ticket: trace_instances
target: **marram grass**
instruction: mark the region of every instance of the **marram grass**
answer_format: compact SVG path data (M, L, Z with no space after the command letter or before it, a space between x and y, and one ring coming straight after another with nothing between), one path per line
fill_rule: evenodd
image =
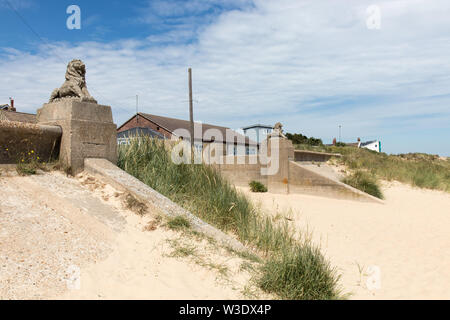
M345 178L341 181L353 187L362 191L378 198L383 199L384 197L375 177L366 172L359 170L357 170L350 175Z
M331 152L336 152L342 154L342 158L337 160L346 166L351 170L355 171L359 170L367 172L375 178L390 181L394 180L414 186L422 188L440 190L450 192L450 162L449 158L441 158L435 155L419 153L414 153L394 155L389 155L385 153L378 153L374 151L352 147L327 147L326 151Z
M339 276L322 255L317 247L308 241L300 240L295 235L295 231L288 226L287 222L277 223L271 218L263 215L253 207L249 200L232 186L214 169L206 165L199 165L175 164L171 161L169 151L162 141L145 137L133 139L129 145L120 145L119 150L119 157L118 166L207 222L225 231L234 233L239 240L258 251L263 258L261 272L257 281L261 289L275 294L284 299L336 299L341 297L338 282Z

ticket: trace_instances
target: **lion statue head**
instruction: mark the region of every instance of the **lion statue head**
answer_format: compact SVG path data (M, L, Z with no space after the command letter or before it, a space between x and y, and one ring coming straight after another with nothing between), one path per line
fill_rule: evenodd
M270 137L281 137L286 138L286 137L283 133L283 125L279 122L278 122L274 125L273 130L273 131L270 135Z
M94 102L96 103L95 99L90 95L87 89L85 76L86 74L86 66L80 59L75 59L70 61L67 67L64 84L60 88L53 91L49 102L53 102L58 101L62 99L80 99L81 101Z
M65 79L69 81L72 79L76 79L82 83L85 84L86 67L84 63L80 60L78 59L74 59L68 64L65 76Z

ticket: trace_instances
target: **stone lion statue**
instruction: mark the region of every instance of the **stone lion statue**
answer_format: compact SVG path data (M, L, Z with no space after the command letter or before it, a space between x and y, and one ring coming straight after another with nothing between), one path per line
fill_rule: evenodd
M282 130L283 125L279 122L278 122L274 125L273 129L274 129L272 134L270 135L276 137L274 136L282 137L286 138L286 137L283 133L283 128Z
M84 63L81 60L75 59L68 64L65 76L65 81L59 89L55 89L52 93L49 102L54 102L64 98L73 99L79 99L82 101L94 102L95 103L97 102L89 93L87 89L85 77L86 72L86 68Z

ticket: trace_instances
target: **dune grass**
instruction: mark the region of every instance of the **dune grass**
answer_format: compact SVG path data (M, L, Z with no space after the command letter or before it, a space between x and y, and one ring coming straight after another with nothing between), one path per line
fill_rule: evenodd
M378 198L382 199L384 198L380 188L375 178L368 173L360 170L357 170L350 175L345 178L341 181L353 187L369 194Z
M171 219L167 222L167 227L173 230L179 230L183 229L191 227L190 226L190 222L185 218L181 216L178 216Z
M384 153L379 153L365 149L360 149L352 147L328 147L328 151L339 153L343 155L338 161L354 171L360 170L367 172L377 178L390 181L394 180L422 188L435 189L450 192L450 161L447 159L442 159L435 155L419 153L415 153L395 155L388 155Z
M263 258L260 277L257 281L260 287L265 291L277 294L280 298L291 299L337 299L341 297L338 282L339 277L329 263L322 255L317 247L308 241L299 238L293 229L285 222L275 222L272 218L265 216L255 209L247 198L233 187L216 171L211 166L201 165L175 164L171 161L169 152L162 141L146 138L139 138L131 141L130 145L122 145L119 149L119 158L118 165L129 173L207 222L225 231L234 233L239 240L259 252Z

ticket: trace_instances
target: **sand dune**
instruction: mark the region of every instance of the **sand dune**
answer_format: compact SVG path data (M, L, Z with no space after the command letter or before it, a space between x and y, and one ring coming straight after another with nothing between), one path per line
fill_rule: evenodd
M249 282L251 275L249 271L241 268L244 260L214 243L200 237L173 231L155 222L156 212L150 212L141 217L126 208L119 192L110 186L87 175L70 178L59 172L50 172L28 177L0 176L0 187L2 191L0 202L0 299L218 299L243 299L258 296L258 291ZM173 256L177 248L193 249L189 255ZM153 227L148 228L150 222Z
M287 212L292 209L291 216L297 228L313 232L313 240L321 245L323 252L342 275L341 283L345 291L352 294L350 299L450 299L450 194L436 191L418 189L398 183L384 183L383 190L386 197L385 204L364 203L346 200L340 200L304 195L280 195L268 193L262 194L252 193L245 189L241 189L266 211L272 213L278 211Z

